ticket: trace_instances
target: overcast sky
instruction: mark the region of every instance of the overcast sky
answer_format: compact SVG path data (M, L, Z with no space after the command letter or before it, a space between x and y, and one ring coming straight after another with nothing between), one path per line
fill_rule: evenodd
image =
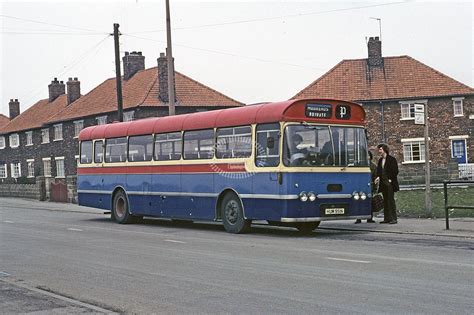
M473 51L473 3L469 1L458 2L386 1L220 1L212 2L171 0L171 14L173 49L176 70L241 102L250 103L288 99L315 80L343 59L367 58L366 37L379 35L379 23L373 17L382 19L382 52L384 56L408 55L469 86L474 86ZM1 48L0 89L1 103L0 112L8 116L8 100L18 97L23 111L41 99L48 98L48 85L54 77L64 81L71 77L78 77L81 82L81 93L85 94L106 79L115 76L113 38L107 34L113 32L113 23L120 23L121 57L125 51L142 51L145 56L146 68L155 67L157 58L166 48L165 0L77 1L1 1Z

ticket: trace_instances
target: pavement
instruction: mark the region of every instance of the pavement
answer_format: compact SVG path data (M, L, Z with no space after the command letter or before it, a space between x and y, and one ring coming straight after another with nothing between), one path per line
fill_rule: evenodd
M466 238L474 238L474 218L450 218L449 223L450 229L446 231L446 222L444 218L431 219L423 218L398 218L398 223L392 225L378 223L383 220L383 215L379 215L373 218L377 223L366 223L366 219L359 224L354 224L355 220L347 220L325 221L318 227L321 229L341 230L354 231L363 231L381 233L410 234ZM71 212L94 213L100 215L104 215L104 210L80 206L72 204L49 202L42 202L34 200L11 198L0 198L0 204L13 208L17 207L51 211L66 211Z

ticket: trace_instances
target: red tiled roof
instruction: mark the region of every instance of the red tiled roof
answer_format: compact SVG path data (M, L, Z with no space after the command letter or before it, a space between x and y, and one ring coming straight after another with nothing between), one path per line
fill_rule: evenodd
M76 118L116 111L117 107L116 100L116 83L115 78L110 78L73 103L61 112L52 117L49 122L70 120ZM210 106L229 107L242 106L243 104L216 91L176 71L176 106ZM122 81L123 106L124 110L139 106L167 106L168 104L161 102L158 97L158 71L156 67L137 72L133 77L126 81Z
M10 122L10 121L9 117L6 116L2 114L0 114L0 129L8 123Z
M422 63L408 56L399 56L397 57L384 57L384 67L368 67L367 59L343 60L321 77L299 92L293 98L332 98L356 101L383 100L388 99L399 99L474 94L474 89L457 81Z
M52 102L48 102L48 99L41 100L36 103L18 116L2 127L0 129L0 134L4 134L14 132L25 130L28 130L41 127L54 115L66 108L67 104L67 94L63 94L58 97Z

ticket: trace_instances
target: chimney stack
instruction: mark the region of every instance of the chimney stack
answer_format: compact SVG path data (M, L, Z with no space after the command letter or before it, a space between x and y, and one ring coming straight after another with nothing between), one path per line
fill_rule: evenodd
M165 103L169 103L168 84L168 67L167 58L164 53L160 53L160 57L157 59L158 63L158 71L159 91L158 96L161 101ZM175 102L176 100L176 92L175 77L173 77L173 82L175 93Z
M55 79L48 85L49 91L49 102L50 102L54 101L57 97L63 94L65 94L65 83L64 85L63 81L58 81L57 78L53 78Z
M123 62L124 74L124 80L128 80L129 79L137 72L145 69L145 58L146 57L142 56L142 52L136 52L134 51L130 53L129 52L125 52L125 56L122 58Z
M68 105L72 103L76 100L80 98L81 95L80 90L80 82L77 77L73 78L69 78L67 82L67 103Z
M20 104L18 100L19 99L10 99L9 106L9 114L10 120L12 120L20 114Z
M383 66L383 61L381 47L381 42L378 37L370 37L368 43L368 62L369 66L375 67L379 66Z

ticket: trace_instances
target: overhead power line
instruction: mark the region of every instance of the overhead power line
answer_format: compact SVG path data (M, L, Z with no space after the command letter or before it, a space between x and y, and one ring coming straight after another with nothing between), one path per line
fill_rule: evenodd
M207 28L211 27L232 25L265 21L277 20L285 18L292 18L306 16L328 14L326 13L331 13L355 10L393 5L404 4L411 1L398 1L400 2L395 2L376 4L361 6L350 7L330 10L310 12L306 13L299 13L272 17L251 19L218 23L199 25L186 27L182 27L172 28L172 30L181 30L194 29ZM140 34L160 32L165 31L165 29L155 29L157 30L152 30L137 32L133 32L128 34Z

